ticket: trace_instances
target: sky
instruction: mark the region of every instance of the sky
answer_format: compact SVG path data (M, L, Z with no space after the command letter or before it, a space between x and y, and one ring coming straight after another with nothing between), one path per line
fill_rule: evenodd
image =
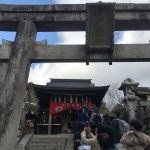
M114 63L110 66L109 63L98 63L90 63L87 67L86 63L48 63L32 64L30 69L29 82L32 82L36 84L44 85L51 80L49 78L68 79L92 79L92 82L97 86L103 86L115 84L121 85L122 82L128 77L132 78L135 82L139 82L141 87L142 86L150 87L150 67L149 69L150 64L149 62L143 63L139 62L127 63ZM38 33L36 41L47 39L49 44L85 44L85 32L55 32L53 33L48 32L44 33ZM115 43L120 44L146 43L149 43L150 37L150 31L141 31L137 32L133 31L125 32L115 32ZM61 4L76 4L90 2L96 2L99 0L0 0L0 4L33 4L40 5ZM150 0L103 0L103 2L131 3L150 3ZM3 39L14 41L15 36L15 32L0 32L0 44Z

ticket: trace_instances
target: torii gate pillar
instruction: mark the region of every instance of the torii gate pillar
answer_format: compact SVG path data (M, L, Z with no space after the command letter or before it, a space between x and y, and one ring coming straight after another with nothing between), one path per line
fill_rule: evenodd
M37 33L35 25L30 21L21 21L18 26L17 34L16 35L15 42L13 43L10 57L6 72L5 78L1 82L0 91L0 150L14 150L15 145L17 137L19 123L23 104L25 94L26 86L30 69L30 60L32 53L35 44L36 34Z

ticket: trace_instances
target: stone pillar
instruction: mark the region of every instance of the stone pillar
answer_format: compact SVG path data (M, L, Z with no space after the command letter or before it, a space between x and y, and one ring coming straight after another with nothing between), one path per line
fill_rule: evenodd
M129 114L130 118L129 119L131 120L136 118L135 112L136 108L136 100L127 100L127 102L129 109Z
M0 88L1 88L4 80L4 76L5 77L8 65L8 63L0 63Z
M34 49L36 34L37 33L35 25L30 21L21 21L18 26L17 34L16 35L15 42L13 43L9 61L5 77L0 88L0 141L0 150L14 150L17 138L18 130L21 114L26 88L30 67L30 58Z

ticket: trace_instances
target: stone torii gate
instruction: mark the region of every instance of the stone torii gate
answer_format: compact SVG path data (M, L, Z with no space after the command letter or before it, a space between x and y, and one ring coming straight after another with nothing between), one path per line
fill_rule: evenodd
M150 45L147 44L115 45L113 41L113 31L140 30L150 30L150 4L125 4L103 3L92 3L94 4L54 5L37 6L21 5L0 5L0 31L17 31L15 41L11 43L7 42L0 45L0 119L0 150L14 150L21 113L26 87L31 62L86 62L87 64L90 62L110 62L108 63L117 62L150 61ZM49 45L37 44L35 41L37 32L44 32L47 31L86 31L86 45Z

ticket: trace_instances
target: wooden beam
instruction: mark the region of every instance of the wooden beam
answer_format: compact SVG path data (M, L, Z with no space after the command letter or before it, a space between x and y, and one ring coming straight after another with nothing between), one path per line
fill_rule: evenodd
M18 22L21 20L28 19L33 21L36 25L38 31L85 31L86 11L86 5L84 4L59 4L57 5L47 5L43 6L31 5L0 5L0 30L3 31L15 31L17 30ZM116 2L115 9L115 31L132 30L149 30L150 28L150 4L117 4Z
M1 83L0 90L0 116L1 120L0 127L0 140L1 150L14 150L15 145L17 141L18 128L19 126L20 118L23 106L24 98L26 89L26 85L28 78L30 67L30 59L32 52L34 48L36 36L36 28L34 24L30 21L21 21L19 24L16 37L11 49L12 49L9 53L10 57L5 77L3 77L3 82Z
M30 56L31 62L86 62L86 46L84 45L48 45L36 44L34 52L32 56L31 58ZM112 61L115 62L135 62L139 61L148 62L150 61L150 44L116 44L115 46L114 44L114 49ZM103 52L99 53L90 53L89 56L89 61L92 62L109 62L109 54L106 52ZM0 45L0 61L5 61L7 62L10 56L11 49L12 45L10 44L6 45Z

